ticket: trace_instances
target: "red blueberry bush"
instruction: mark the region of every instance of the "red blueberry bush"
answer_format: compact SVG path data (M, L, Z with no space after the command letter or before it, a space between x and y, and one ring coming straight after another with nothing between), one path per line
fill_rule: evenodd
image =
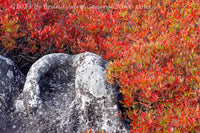
M10 0L2 0L0 3L0 52L4 55L9 55L10 53L15 56L18 63L28 61L31 63L43 55L54 52L61 52L73 54L79 53L87 51L96 53L111 62L107 71L107 78L110 83L117 82L124 97L123 104L126 109L125 119L131 123L132 128L131 132L200 132L200 39L199 31L200 29L200 2L196 0L112 0L62 0L58 1L54 0L36 0L32 1L26 0L22 1Z

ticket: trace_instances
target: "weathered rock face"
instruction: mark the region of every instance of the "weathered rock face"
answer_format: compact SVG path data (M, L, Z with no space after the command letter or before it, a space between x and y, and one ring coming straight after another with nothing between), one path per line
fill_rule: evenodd
M83 132L90 128L94 131L119 132L129 132L125 125L125 124L116 114L120 112L117 102L117 98L119 93L115 85L110 85L105 78L105 71L107 62L97 55L88 52L76 55L69 55L60 53L47 55L35 62L28 72L22 93L18 97L14 102L15 112L11 114L17 123L15 132L29 132L27 133L44 132L53 133L57 132L64 133L64 132L69 133Z
M14 123L14 120L12 120L12 116L9 115L12 114L14 110L13 105L14 101L20 93L19 94L20 88L24 84L25 80L25 77L19 70L15 64L11 60L6 58L2 56L0 56L0 132L5 131L5 132L12 131L12 127L16 125Z

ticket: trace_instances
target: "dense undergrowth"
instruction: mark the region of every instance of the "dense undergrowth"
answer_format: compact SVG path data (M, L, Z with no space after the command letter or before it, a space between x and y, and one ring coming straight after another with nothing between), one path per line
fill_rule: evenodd
M25 73L33 62L45 54L56 52L61 52L73 54L89 51L100 55L111 63L107 72L107 78L110 83L116 82L120 85L124 98L123 105L127 108L126 119L131 122L132 132L196 132L200 131L200 68L200 43L199 39L200 11L200 2L197 0L160 0L156 1L152 0L86 0L36 0L32 1L24 0L20 2L15 0L1 0L0 5L0 53L13 59Z

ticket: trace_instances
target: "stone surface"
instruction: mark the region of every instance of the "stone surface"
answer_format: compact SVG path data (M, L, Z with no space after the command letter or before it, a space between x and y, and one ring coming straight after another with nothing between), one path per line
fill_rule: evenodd
M13 124L10 125L16 129L11 132L20 132L34 133L38 132L59 133L76 133L83 132L91 128L93 132L98 131L105 131L110 133L123 132L128 132L128 127L116 114L120 112L118 100L119 93L117 89L117 85L110 85L105 78L105 71L107 62L99 56L88 52L76 55L69 55L60 53L50 54L41 58L33 64L28 73L26 79L22 93L17 98L14 102L14 113L9 114L12 118ZM12 72L6 72L11 78ZM22 79L17 81L23 81Z
M0 56L0 132L4 132L12 131L12 126L16 124L13 123L15 123L13 119L12 121L12 116L9 114L12 114L14 110L13 105L14 101L20 93L20 87L22 90L23 85L25 81L25 77L19 70L15 64L9 59L2 56Z

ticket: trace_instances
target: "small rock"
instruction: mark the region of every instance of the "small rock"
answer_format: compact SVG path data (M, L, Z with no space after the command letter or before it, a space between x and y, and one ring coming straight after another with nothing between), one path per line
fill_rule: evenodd
M2 56L0 56L0 132L5 132L11 123L15 123L12 119L13 109L13 105L14 101L20 93L19 92L20 87L23 86L23 85L25 81L25 77L14 63L13 61L9 59Z

